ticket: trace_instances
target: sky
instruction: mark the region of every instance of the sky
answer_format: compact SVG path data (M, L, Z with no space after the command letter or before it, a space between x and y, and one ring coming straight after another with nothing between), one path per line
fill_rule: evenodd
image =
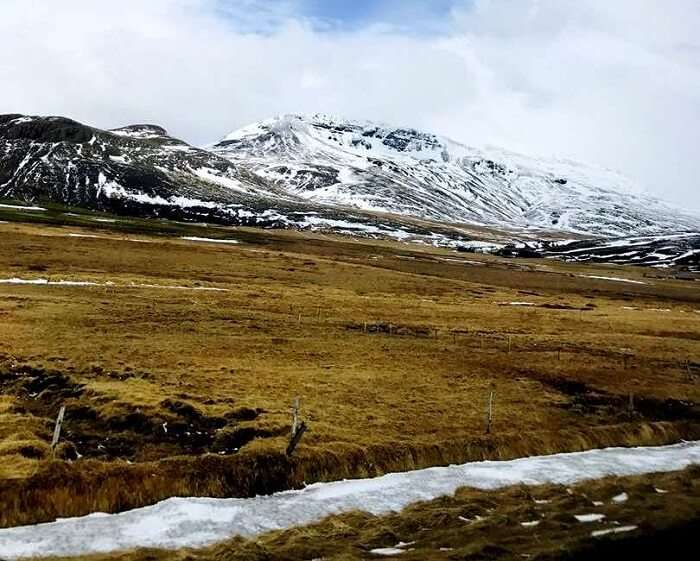
M617 170L630 177L641 190L692 209L700 209L700 182L697 172L700 134L700 2L693 0L364 0L0 0L0 113L64 115L105 129L144 121L163 125L174 135L197 145L207 144L244 125L282 113L326 113L423 129L475 146L496 145L527 154L570 158Z

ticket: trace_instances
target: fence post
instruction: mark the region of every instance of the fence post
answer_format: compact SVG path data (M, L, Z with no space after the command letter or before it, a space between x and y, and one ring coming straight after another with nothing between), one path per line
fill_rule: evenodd
M55 449L57 445L60 438L60 434L63 421L65 413L65 406L61 406L56 420L52 441L51 446L52 454L55 454Z
M307 427L304 421L300 421L300 398L296 397L292 406L292 425L290 435L289 443L286 450L286 455L291 456L297 446L303 435L307 429Z
M493 415L493 404L495 391L491 389L489 396L487 413L487 417L486 434L490 434L491 430Z

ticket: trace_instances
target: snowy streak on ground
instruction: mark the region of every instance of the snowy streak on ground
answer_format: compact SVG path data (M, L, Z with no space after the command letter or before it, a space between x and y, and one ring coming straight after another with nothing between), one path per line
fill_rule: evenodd
M299 491L289 491L261 497L240 499L172 498L152 506L113 515L97 514L39 525L0 530L0 557L7 559L26 557L61 555L66 556L122 550L141 547L175 548L206 545L238 535L253 536L266 532L315 522L329 515L352 510L363 510L377 515L402 509L412 503L452 494L462 485L487 490L518 484L536 485L552 483L566 484L613 475L624 476L679 470L693 464L700 464L700 441L655 448L614 448L496 462L476 462L455 466L431 468L370 479L315 484Z

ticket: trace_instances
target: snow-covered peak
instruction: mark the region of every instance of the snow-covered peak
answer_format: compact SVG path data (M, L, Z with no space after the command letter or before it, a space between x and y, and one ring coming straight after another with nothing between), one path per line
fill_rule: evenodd
M474 148L441 136L408 127L398 127L364 121L352 121L324 114L309 115L289 114L256 123L228 135L211 149L275 187L314 202L427 218L447 222L463 222L505 227L551 229L594 235L652 234L671 230L700 228L700 220L651 198L635 194L638 190L634 184L619 173L563 159L534 158L494 147Z

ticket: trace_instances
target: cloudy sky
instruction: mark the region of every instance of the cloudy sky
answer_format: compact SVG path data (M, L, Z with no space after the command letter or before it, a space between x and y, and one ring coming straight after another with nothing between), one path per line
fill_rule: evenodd
M345 0L0 0L0 113L61 114L104 128L139 122L162 123L171 133L195 144L211 143L231 130L260 119L286 112L323 112L422 128L477 146L493 144L530 154L566 156L616 169L632 177L644 191L700 210L700 182L697 171L700 143L700 2L693 0Z

